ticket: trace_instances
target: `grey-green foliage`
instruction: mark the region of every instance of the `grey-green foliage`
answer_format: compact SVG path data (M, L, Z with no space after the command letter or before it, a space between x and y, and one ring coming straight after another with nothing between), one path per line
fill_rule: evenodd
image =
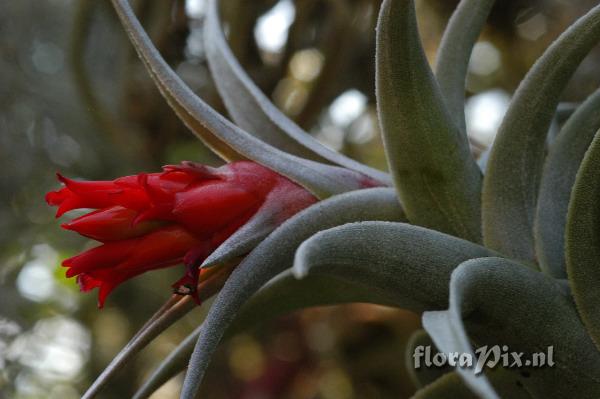
M354 221L367 220L403 220L403 214L392 189L369 189L338 195L305 210L294 216L279 227L252 251L233 272L216 298L207 316L191 359L187 377L182 392L187 397L192 397L197 390L210 359L226 329L236 316L241 306L257 291L272 278L292 265L293 255L296 249L303 241L319 231L336 225Z
M388 175L351 159L326 147L304 131L274 106L252 81L234 57L226 41L219 19L218 4L217 0L209 0L207 11L204 36L209 64L217 87L230 114L237 125L266 142L289 153L319 161L340 165L365 174L377 180L388 183L390 179Z
M164 60L143 29L127 0L113 0L113 5L139 56L162 94L181 119L203 142L226 160L234 160L247 158L262 164L286 176L304 186L319 198L326 198L331 195L365 187L368 180L366 175L345 168L321 163L293 155L272 146L235 125L214 110L190 89Z
M598 287L600 283L600 269L599 265L600 253L600 208L598 204L600 197L600 133L596 135L585 156L574 186L569 207L566 234L566 253L568 277L572 288L574 297L582 318L598 348L600 348L600 291Z
M578 398L591 398L600 396L600 379L597 374L600 367L600 356L579 318L571 297L563 289L559 281L509 260L497 258L484 258L467 261L455 269L450 280L450 303L448 311L425 312L423 319L425 328L444 352L472 352L470 340L479 345L506 345L512 350L529 355L534 352L547 352L548 347L553 347L555 365L550 367L514 369L514 377L533 398L564 398L576 393ZM459 373L463 374L466 382L485 398L496 398L495 393L491 392L484 376L474 374L472 369L459 368ZM511 393L502 397L518 397L519 393ZM528 371L525 378L522 371Z
M535 262L533 226L542 171L544 161L546 136L564 88L583 59L600 40L600 6L597 6L586 15L582 17L558 38L546 51L535 64L524 79L516 92L500 127L487 164L486 177L484 182L482 212L483 220L483 234L486 245L514 258L529 262Z
M478 345L509 345L511 350L533 353L554 347L556 365L541 369L515 370L509 369L485 370L483 377L460 367L456 372L427 374L414 398L531 398L600 398L600 289L600 137L591 138L600 126L600 94L594 94L572 114L546 154L547 134L552 120L564 117L555 113L563 89L583 59L600 38L600 6L595 7L558 38L533 67L516 92L491 151L484 178L470 152L464 125L464 85L471 51L494 1L490 0L462 0L444 34L434 76L421 47L413 0L383 0L377 28L376 77L378 115L394 187L340 193L357 189L373 179L386 184L388 176L321 147L276 109L245 73L229 49L218 20L217 1L211 0L206 31L209 61L220 92L238 127L221 116L192 93L160 56L137 21L126 0L112 0L122 22L159 89L185 123L225 160L252 159L288 176L323 198L338 194L299 213L271 232L257 217L218 249L204 266L217 266L221 262L246 254L220 292L203 323L159 367L135 397L147 397L190 359L181 398L195 398L212 356L222 338L275 316L309 306L360 301L400 307L424 314L424 325L440 350L470 352Z
M377 29L376 54L376 89L378 113L388 162L395 184L409 220L413 223L438 230L477 242L481 240L480 204L481 188L481 173L470 151L467 137L455 123L447 107L438 84L429 66L419 37L413 1L387 1L382 2Z
M588 148L594 136L600 127L600 91L597 91L584 102L577 109L564 126L550 148L541 181L535 223L536 253L542 270L558 278L566 278L564 244L565 225L571 192L581 163Z
M436 77L450 113L454 118L458 127L466 134L466 126L464 108L466 78L472 49L478 38L495 1L496 0L470 0L460 2L450 20L442 38L436 58Z

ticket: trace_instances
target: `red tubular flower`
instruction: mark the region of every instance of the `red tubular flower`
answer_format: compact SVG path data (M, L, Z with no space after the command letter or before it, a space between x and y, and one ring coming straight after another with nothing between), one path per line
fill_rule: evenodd
M58 207L57 217L73 209L89 208L97 209L61 226L98 241L102 244L64 261L62 265L68 268L67 277L75 276L83 292L99 287L99 307L102 307L107 296L115 287L124 281L147 271L185 263L186 274L173 286L178 293L195 295L198 282L199 267L206 257L238 229L260 213L275 209L271 218L274 228L288 218L316 201L315 197L306 190L288 179L256 163L243 161L232 163L219 168L214 168L189 162L163 168L163 172L122 177L113 181L76 181L57 175L64 187L46 195L47 204Z

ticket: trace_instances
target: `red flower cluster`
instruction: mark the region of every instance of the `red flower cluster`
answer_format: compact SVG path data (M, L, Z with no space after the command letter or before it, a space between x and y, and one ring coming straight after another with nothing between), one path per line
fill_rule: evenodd
M191 162L184 162L180 165L163 167L163 172L122 177L113 181L74 181L58 175L65 187L45 195L49 205L58 206L57 217L73 209L92 208L96 210L62 225L64 228L101 242L103 244L64 261L67 277L76 276L83 292L99 287L99 307L102 307L107 296L116 286L126 280L150 270L171 266L183 262L186 266L186 275L173 285L178 293L195 294L198 282L199 266L213 250L258 213L274 208L280 210L272 217L273 227L316 201L315 197L303 188L284 177L258 164L251 162L235 162L216 169Z

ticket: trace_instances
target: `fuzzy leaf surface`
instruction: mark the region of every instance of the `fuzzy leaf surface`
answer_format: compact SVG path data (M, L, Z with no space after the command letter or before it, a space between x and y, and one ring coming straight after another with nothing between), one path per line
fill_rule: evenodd
M186 125L215 152L227 160L250 159L284 175L305 187L319 198L326 198L331 195L362 188L366 185L375 185L367 176L344 168L324 164L298 157L282 151L258 139L232 123L217 112L195 94L190 89L164 60L137 19L127 0L112 0L113 5L135 48L158 88L171 106Z
M532 359L532 353L548 353L548 347L553 346L554 367L523 367L514 370L515 384L507 385L514 388L523 387L508 395L502 391L502 386L496 387L501 397L520 397L520 390L536 398L559 398L570 397L574 391L581 398L595 398L600 394L600 356L579 318L570 295L566 294L560 282L539 272L502 258L472 259L462 264L451 274L449 307L447 311L425 313L423 317L424 326L442 351L473 353L473 344L490 348L495 345L507 345L509 351L524 352L522 360ZM469 386L483 398L497 398L488 381L480 375L476 376L472 369L458 367L457 371Z
M450 114L454 116L456 124L466 136L466 126L464 110L466 78L472 50L486 22L495 0L462 0L454 12L444 32L437 55L436 68L436 77L447 104Z
M578 20L555 41L536 62L518 88L512 100L498 132L488 162L484 181L482 214L484 243L488 246L512 258L535 263L535 255L533 231L536 208L545 152L545 141L562 92L577 68L585 57L600 39L600 4Z
M254 83L239 63L232 52L223 33L218 12L219 0L210 0L206 15L204 36L208 62L217 88L229 112L236 124L246 131L277 148L300 157L333 164L357 171L387 184L391 184L391 180L388 174L369 167L351 159L328 148L304 131L277 108Z
M292 266L294 253L300 244L318 231L353 221L368 220L403 220L404 216L393 189L389 188L361 190L336 196L316 204L299 213L284 223L255 248L240 264L230 276L209 311L192 357L182 392L183 398L192 398L200 385L203 375L212 355L225 331L244 303L267 282L278 274Z
M551 147L544 166L540 189L535 222L536 253L542 270L557 278L566 278L566 269L564 247L564 238L567 215L571 193L579 168L587 150L600 126L600 91L596 91L584 102L568 120Z
M597 133L585 156L575 182L569 207L566 231L566 252L567 272L570 286L581 317L597 347L600 348L600 293L598 289L600 282L600 232L598 228L600 221L600 134Z
M480 211L481 173L471 154L466 136L455 124L426 58L418 33L414 2L406 0L398 1L385 0L382 4L377 27L376 54L376 91L378 112L389 168L408 218L412 223L477 242L481 242L481 216Z

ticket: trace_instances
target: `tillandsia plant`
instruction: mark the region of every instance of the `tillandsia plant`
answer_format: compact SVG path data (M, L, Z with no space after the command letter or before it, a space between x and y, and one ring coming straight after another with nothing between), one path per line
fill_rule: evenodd
M237 331L273 317L305 307L352 302L367 302L404 308L422 314L425 331L413 340L413 347L422 342L433 342L442 353L473 354L474 347L501 345L528 356L552 346L552 367L537 368L527 364L486 368L479 374L475 368L461 367L442 373L414 373L421 387L414 398L600 398L600 270L600 135L600 94L594 93L575 110L552 143L546 139L563 91L579 64L600 39L600 6L596 6L557 38L530 70L515 93L482 173L470 150L464 120L465 79L471 52L494 2L490 0L462 0L446 28L433 73L421 47L413 0L384 0L379 14L376 42L376 99L390 175L370 168L323 147L282 114L255 85L235 59L222 32L216 0L209 1L204 36L208 60L215 83L235 124L218 114L189 89L160 56L125 0L111 1L139 55L164 97L187 126L223 159L233 163L215 170L191 163L166 168L164 172L123 178L110 182L76 182L61 178L66 187L47 197L61 212L80 206L100 209L64 226L105 243L65 262L69 275L79 275L84 289L100 286L100 302L117 283L145 271L185 261L186 277L175 285L177 293L203 297L219 291L207 315L197 329L168 356L135 395L143 399L188 365L181 398L195 398L218 342ZM134 337L83 396L93 398L122 365L195 304L188 296L175 295Z

